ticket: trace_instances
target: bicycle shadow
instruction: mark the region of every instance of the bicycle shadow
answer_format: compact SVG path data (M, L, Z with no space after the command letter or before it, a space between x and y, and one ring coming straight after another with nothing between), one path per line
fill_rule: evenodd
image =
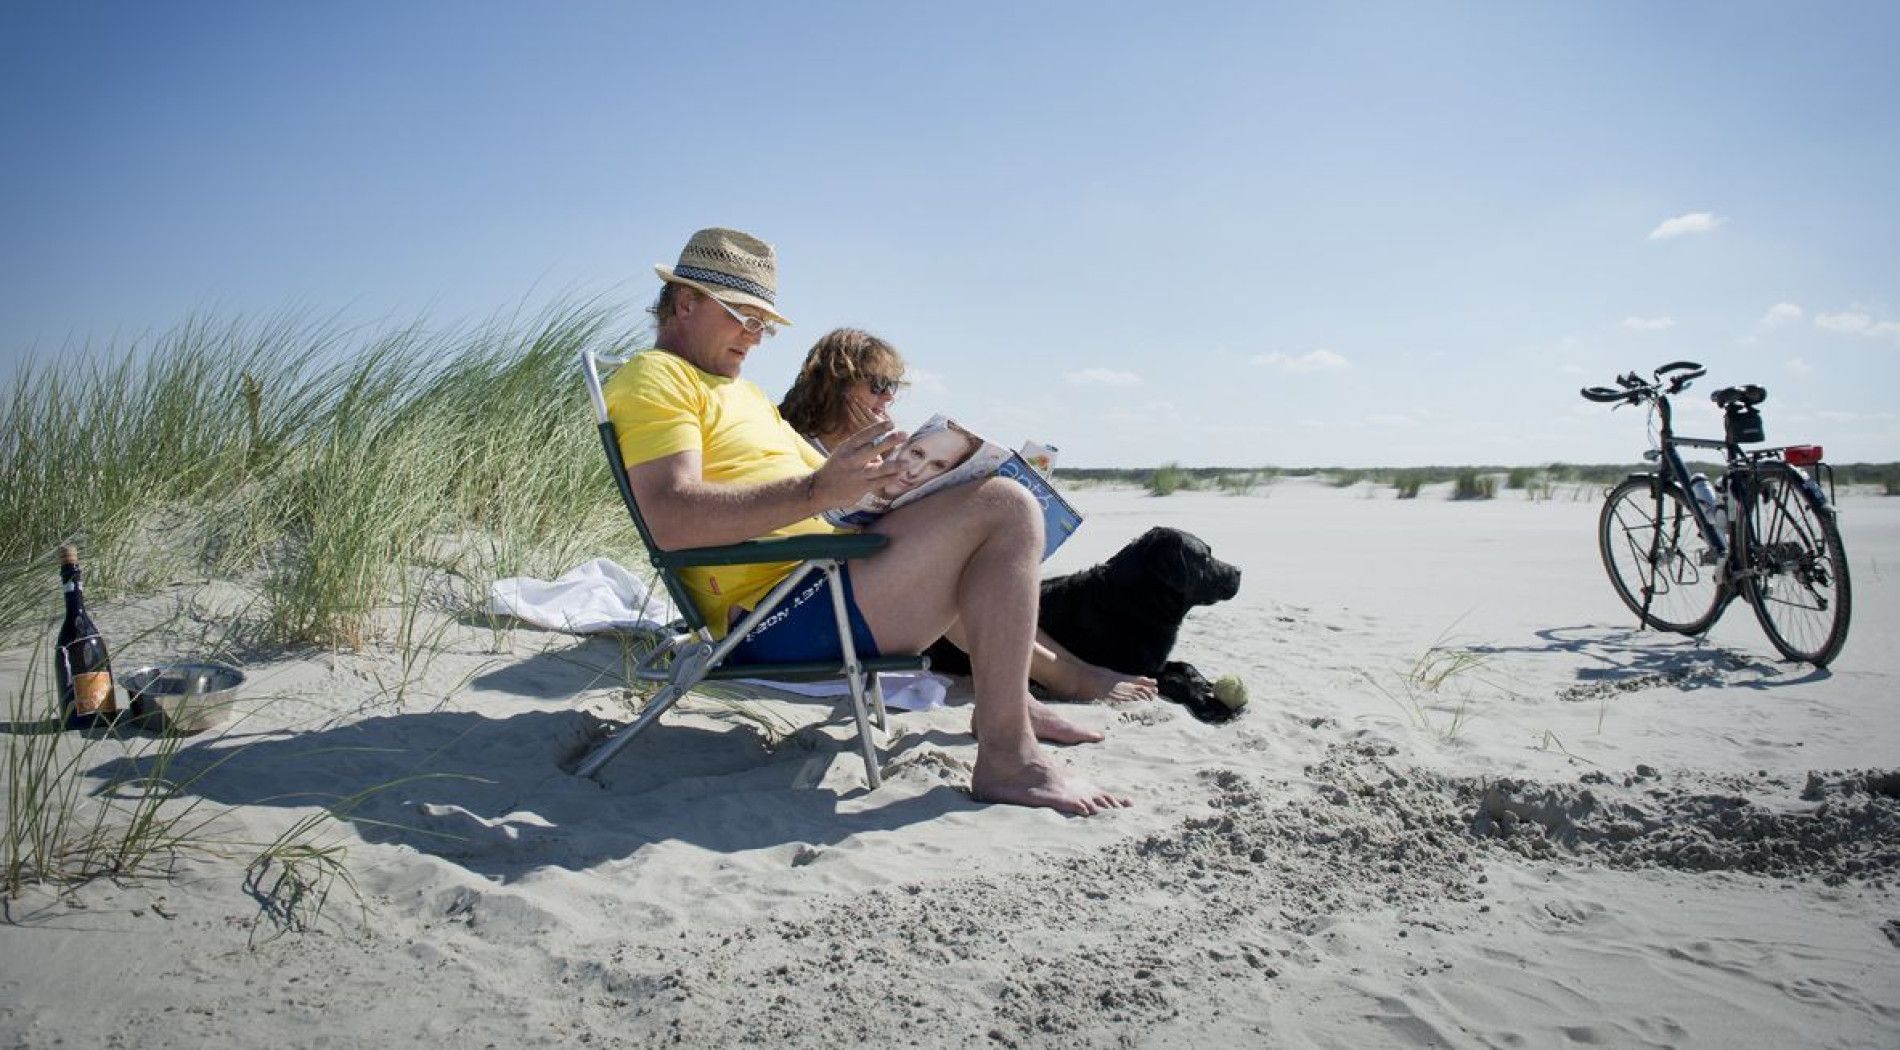
M871 832L893 830L978 806L966 793L945 783L865 809L857 804L868 796L862 785L842 791L814 784L833 762L857 763L856 741L803 730L773 748L744 726L720 729L659 722L592 781L563 772L613 724L585 710L569 709L494 716L451 710L375 716L310 732L266 735L232 743L219 739L188 745L168 757L117 757L88 771L129 794L164 782L173 795L226 805L308 811L323 808L367 842L407 846L505 884L549 866L580 870L631 857L644 847L671 840L732 854L791 843L829 845ZM920 727L886 749L887 766L933 741Z
M1643 688L1670 686L1682 691L1710 688L1776 689L1828 680L1832 674L1824 668L1768 662L1754 655L1708 642L1706 637L1686 637L1649 630L1588 624L1541 629L1532 633L1544 644L1508 645L1484 644L1461 647L1466 651L1486 655L1570 656L1588 661L1574 671L1575 683L1558 692L1558 700L1582 701Z

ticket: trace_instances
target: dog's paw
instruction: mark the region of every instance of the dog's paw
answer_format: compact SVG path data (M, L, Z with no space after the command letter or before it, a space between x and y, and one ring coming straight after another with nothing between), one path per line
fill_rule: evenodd
M1168 661L1157 678L1162 697L1186 707L1198 720L1211 723L1221 723L1232 719L1239 713L1239 709L1229 707L1216 696L1215 687L1191 665L1180 661Z

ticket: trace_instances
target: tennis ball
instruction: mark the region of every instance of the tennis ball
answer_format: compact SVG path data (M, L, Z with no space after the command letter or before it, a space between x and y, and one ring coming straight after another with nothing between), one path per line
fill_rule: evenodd
M1216 698L1228 708L1237 711L1248 703L1249 698L1245 684L1239 677L1231 674L1222 676L1213 683L1213 692Z

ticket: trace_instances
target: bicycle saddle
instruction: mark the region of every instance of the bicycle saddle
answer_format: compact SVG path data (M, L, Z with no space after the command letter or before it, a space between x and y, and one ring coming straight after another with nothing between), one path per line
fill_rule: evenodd
M1765 400L1766 392L1763 387L1753 384L1743 386L1724 388L1711 393L1711 400L1726 411L1733 405L1751 406L1759 404Z

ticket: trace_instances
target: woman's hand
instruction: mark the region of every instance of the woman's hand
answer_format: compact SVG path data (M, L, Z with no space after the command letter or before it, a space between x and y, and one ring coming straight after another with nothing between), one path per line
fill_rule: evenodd
M842 429L849 433L855 433L875 424L890 425L889 417L882 404L868 406L847 397L843 405L844 423Z

